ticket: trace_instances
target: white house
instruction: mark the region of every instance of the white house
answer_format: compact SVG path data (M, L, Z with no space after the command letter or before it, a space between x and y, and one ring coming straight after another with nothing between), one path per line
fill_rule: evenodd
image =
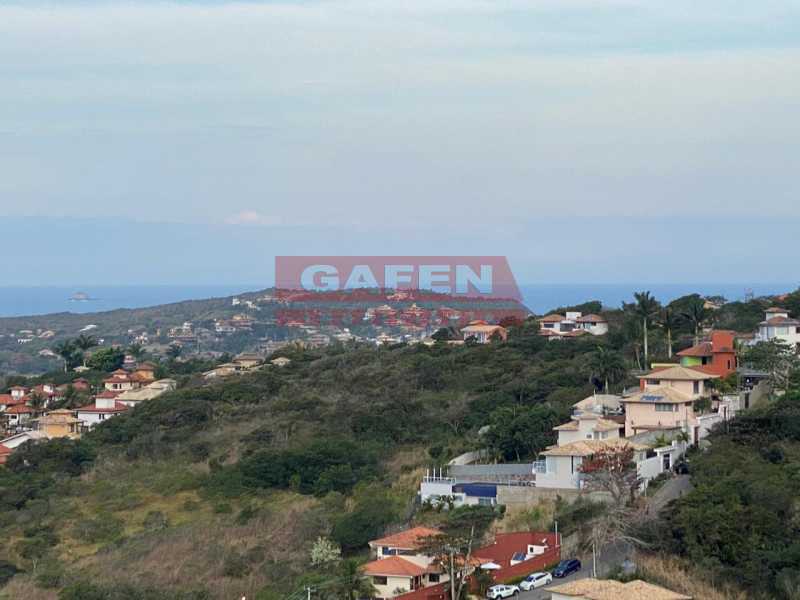
M609 328L607 319L599 315L592 314L578 316L575 320L578 328L589 332L594 335L602 335L607 333Z
M609 440L619 438L620 429L625 427L618 423L604 418L601 416L591 412L587 412L573 416L571 421L567 423L553 428L558 434L558 440L557 445L562 446L573 442L585 440Z
M95 404L84 406L77 409L77 417L82 426L90 429L110 418L129 410L129 406L119 401L113 397L103 397L99 394L95 399Z
M535 482L536 487L579 490L583 488L583 476L581 469L583 462L599 452L606 450L622 450L631 447L634 451L634 459L637 463L644 459L647 446L621 438L607 440L585 440L573 442L562 446L553 446L541 453L543 459L534 463L536 477Z
M794 349L800 351L800 321L789 317L789 313L785 309L777 308L771 308L766 310L765 320L759 324L759 328L752 343L764 342L778 339L788 344Z

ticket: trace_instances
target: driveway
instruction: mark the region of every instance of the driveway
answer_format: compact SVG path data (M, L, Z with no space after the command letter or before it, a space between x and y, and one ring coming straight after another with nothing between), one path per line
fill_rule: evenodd
M691 490L690 475L679 475L670 479L649 499L648 508L648 513L655 518L659 513L669 502L682 496Z

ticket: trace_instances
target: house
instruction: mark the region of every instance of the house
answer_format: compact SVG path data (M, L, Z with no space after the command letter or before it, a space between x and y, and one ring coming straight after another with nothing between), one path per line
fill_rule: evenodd
M77 418L81 423L83 428L90 429L99 424L112 417L122 413L130 409L129 405L119 401L114 397L102 397L102 395L98 395L93 404L84 406L77 409Z
M6 409L3 413L6 419L6 427L8 431L17 431L29 425L30 421L35 413L34 409L24 404L16 404Z
M465 481L458 482L456 478L448 476L441 472L437 473L435 468L432 475L430 469L424 476L420 486L420 501L438 507L458 507L466 505L476 505L493 506L497 504L497 485L492 483Z
M142 382L150 382L155 381L155 376L156 366L152 363L148 362L144 362L137 365L134 371L134 375Z
M481 563L482 567L491 563L501 571L537 558L543 558L551 554L550 562L557 561L560 547L558 536L554 533L542 532L514 532L495 534L493 542L488 545L474 550L473 554ZM532 567L526 574L535 571Z
M506 328L499 325L490 325L485 321L477 320L471 322L461 330L464 341L470 338L474 338L478 343L485 344L494 339L507 340L508 333Z
M732 331L716 330L711 333L709 339L677 353L680 358L680 364L684 367L701 367L704 372L711 373L723 378L735 372L738 366L735 342L736 333Z
M245 369L250 369L259 365L263 362L263 358L261 355L253 353L241 353L234 358L232 362L240 366Z
M620 428L625 429L619 423L606 419L601 416L591 412L587 412L573 416L570 422L554 427L553 430L557 432L558 438L557 446L560 446L583 440L606 440L615 439L620 437Z
M579 490L583 488L583 476L581 472L583 461L602 451L621 451L629 448L634 451L634 460L638 462L644 459L648 446L624 439L619 438L608 440L587 440L577 441L561 446L553 446L542 452L543 459L533 464L536 476L535 483L536 487Z
M697 426L697 421L694 409L694 402L697 396L689 395L674 387L659 387L655 386L621 400L625 406L625 436L633 436L644 432L657 431L681 430L692 436L695 443L698 437Z
M667 387L672 388L694 399L711 394L711 390L707 383L711 380L719 378L719 375L701 371L699 367L687 367L675 365L676 366L658 368L640 377L640 390L645 391L654 387L662 388Z
M42 433L38 431L24 431L12 435L0 441L0 444L12 450L12 451L28 441L37 441L42 439L46 439L46 436Z
M435 585L448 580L447 576L436 562L434 558L423 553L419 549L425 539L440 534L438 530L425 527L415 527L369 542L369 546L376 558L364 566L363 573L370 578L377 591L376 598L381 599L393 598L403 593Z
M167 392L176 389L177 385L176 381L172 379L162 379L148 384L140 388L123 392L118 394L111 392L117 401L130 407L132 407L143 401L154 399ZM103 397L102 393L98 398Z
M291 363L291 359L284 357L278 357L272 360L269 362L273 365L280 367L284 367Z
M139 387L140 383L137 379L123 369L119 369L111 373L111 377L103 380L104 386L107 391L113 391L120 392L130 390Z
M17 400L21 399L29 393L29 388L22 386L15 386L8 389L12 399Z
M410 592L435 585L448 580L440 566L432 561L427 563L413 559L409 557L392 556L367 563L363 568L364 575L370 578L376 592L374 596L375 600L386 600Z
M80 438L80 429L81 421L74 417L72 411L67 409L58 409L50 412L36 421L36 427L38 431L43 433L48 439L62 437L67 437L75 439Z
M592 314L578 316L575 320L578 328L589 332L594 335L603 335L607 333L609 328L607 319L599 315Z
M588 412L602 415L613 414L622 414L622 397L614 394L594 394L572 405L573 411L577 414Z
M544 590L551 593L551 600L692 600L691 596L680 594L659 586L647 583L641 580L635 580L625 583L614 580L600 580L593 578L584 578L547 588Z
M539 334L547 337L559 339L563 337L574 337L585 333L589 333L595 335L602 335L608 332L608 322L604 317L594 314L584 315L580 312L576 311L568 311L565 315L555 314L547 315L539 319L540 329Z
M794 318L790 318L789 313L785 309L772 307L765 311L765 320L759 323L758 329L753 340L753 343L765 342L775 340L779 340L788 344L796 351L800 351L800 321Z

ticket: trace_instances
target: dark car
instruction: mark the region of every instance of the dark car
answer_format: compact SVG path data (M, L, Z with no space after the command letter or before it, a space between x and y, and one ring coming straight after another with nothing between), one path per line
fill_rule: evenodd
M558 578L563 578L572 573L579 571L581 568L581 562L577 559L568 559L560 562L552 572L553 577Z
M689 462L684 460L679 462L675 465L674 470L676 474L690 474L690 467Z

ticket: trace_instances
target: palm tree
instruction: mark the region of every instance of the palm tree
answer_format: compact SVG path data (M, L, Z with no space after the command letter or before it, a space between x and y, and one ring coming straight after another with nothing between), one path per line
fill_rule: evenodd
M709 316L709 311L705 307L705 302L700 296L695 296L680 315L692 324L694 333L694 345L699 344L699 332L703 324Z
M609 382L619 382L625 375L626 369L622 355L616 351L610 350L604 346L598 346L594 352L590 355L587 365L590 371L590 376L604 382L604 389L605 393L609 393Z
M126 351L129 355L133 356L137 360L143 357L145 353L144 349L142 345L138 343L133 343L129 345Z
M65 374L68 370L70 365L74 359L77 348L73 340L65 340L57 344L52 350L64 360L64 368Z
M643 330L643 348L645 367L647 369L649 364L648 357L649 353L648 348L648 325L653 315L657 312L659 305L658 301L648 291L634 293L634 297L636 301L632 306L632 310L635 316L641 319Z
M337 592L337 596L346 600L355 600L358 598L366 598L374 596L375 590L370 580L364 577L360 569L357 561L353 559L348 559L341 562L335 578L335 587Z
M664 331L665 331L667 343L668 357L672 359L673 353L672 335L679 323L679 315L674 312L671 308L666 307L661 310L659 320L659 324Z
M82 334L74 341L75 346L80 349L84 352L84 358L83 363L86 367L86 358L85 351L90 349L99 345L97 340L94 336Z

